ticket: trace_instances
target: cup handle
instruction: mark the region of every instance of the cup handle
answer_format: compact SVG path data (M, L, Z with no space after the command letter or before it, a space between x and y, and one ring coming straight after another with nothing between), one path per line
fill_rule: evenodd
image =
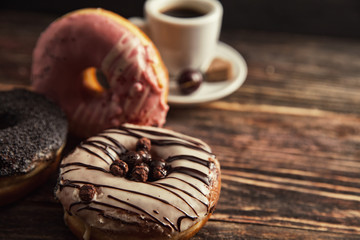
M148 31L147 23L145 19L140 17L131 17L127 19L139 28L146 34L148 35L149 32Z

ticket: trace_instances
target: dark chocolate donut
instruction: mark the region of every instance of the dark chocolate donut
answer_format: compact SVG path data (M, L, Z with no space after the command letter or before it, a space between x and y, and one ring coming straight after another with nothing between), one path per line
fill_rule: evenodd
M65 115L58 106L41 95L24 89L16 89L9 91L4 91L0 92L0 197L7 193L6 197L0 199L0 204L4 202L2 199L10 199L14 191L24 191L24 181L28 181L30 176L40 178L39 174L54 162L58 158L66 140L67 130L68 125ZM25 187L31 189L31 185ZM24 194L14 194L18 196Z

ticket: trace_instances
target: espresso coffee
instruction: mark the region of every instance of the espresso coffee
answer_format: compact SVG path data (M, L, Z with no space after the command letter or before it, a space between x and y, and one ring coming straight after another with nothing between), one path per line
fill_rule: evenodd
M188 7L173 7L175 8L168 9L161 11L164 14L168 16L179 18L194 18L204 16L206 13L199 11L199 10Z

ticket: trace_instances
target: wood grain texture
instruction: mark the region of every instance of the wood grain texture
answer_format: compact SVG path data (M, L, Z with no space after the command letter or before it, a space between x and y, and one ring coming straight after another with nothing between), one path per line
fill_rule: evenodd
M241 52L248 63L249 73L245 84L232 95L214 102L191 107L172 107L168 115L166 127L200 138L209 144L220 160L222 171L222 190L217 209L207 225L192 239L360 239L360 46L360 42L355 40L296 35L277 33L233 31L223 31L221 39ZM22 200L0 209L0 239L75 239L63 222L61 205L53 198L53 189L58 175L54 174L48 182ZM16 12L0 12L0 89L6 89L13 85L28 86L32 49L39 34L55 16ZM72 148L76 142L71 138L67 150Z
M360 139L358 134L360 119L352 116L337 116L333 113L318 111L314 113L299 112L291 114L295 109L289 110L290 114L271 106L261 107L254 106L250 109L235 111L232 107L231 112L232 118L228 118L229 113L226 109L227 104L212 103L209 108L223 106L222 111L218 111L211 122L202 121L200 125L191 126L193 118L189 117L190 120L179 123L174 121L175 128L189 133L195 128L200 136L207 139L221 160L222 172L222 190L219 206L212 219L234 223L248 223L286 228L290 231L296 230L327 232L342 234L359 234L360 174L359 150ZM176 115L190 114L194 112L196 124L208 114L208 107L191 111L171 113L170 119ZM279 239L286 239L289 237L278 236Z

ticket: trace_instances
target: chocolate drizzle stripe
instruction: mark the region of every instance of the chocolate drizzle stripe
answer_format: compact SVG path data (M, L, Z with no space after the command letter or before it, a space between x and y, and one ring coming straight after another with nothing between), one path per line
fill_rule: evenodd
M184 143L180 141L172 140L162 140L150 139L152 144L154 145L161 146L180 146L192 149L201 151L212 155L210 152L198 146L196 146L189 144Z
M90 154L92 154L96 156L103 161L109 165L110 165L106 160L96 153L92 151L86 147L85 148L84 144L81 144L77 147L84 150Z
M150 130L133 128L120 126L118 129L122 130L137 136L138 137L139 135L135 133L130 131L130 130L135 131L143 132L151 135L158 136L175 138L179 138L179 136L175 134L166 133L157 131L154 131ZM192 139L186 138L188 139L182 139L189 142L195 145L200 146L204 146L201 142L197 141L196 141Z
M168 218L164 216L163 219L170 224L173 229L180 232L180 228L179 227L177 228L173 222Z
M150 214L149 214L138 207L132 204L116 198L112 196L107 196L110 198L114 200L122 203L129 206L133 207L138 210L146 214L151 218L146 220L146 221L150 221L155 223L159 223L164 226L169 228L171 227L164 224L159 220L155 217ZM124 211L140 216L141 214L138 213L133 211L109 204L100 202L98 201L91 201L91 203L89 204L99 205L107 207ZM109 218L109 217L104 214L104 210L93 207L91 207L88 205L85 206L76 210L77 212L85 210L93 210L99 212L102 216L107 217ZM70 212L73 207L77 205L83 205L86 203L82 202L76 202L71 204L68 211ZM111 218L114 219L119 220L123 222L128 224L128 222L126 222L118 218L112 217ZM139 225L139 224L135 222L134 224Z
M172 204L166 200L147 194L146 194L132 190L129 190L115 187L111 186L102 185L98 185L96 186L103 187L112 188L118 190L127 192L140 195L146 197L148 197L161 202L172 207L176 209L180 212L182 212L185 216L190 217L191 217L190 215L183 210L176 206Z
M104 211L100 209L93 207L87 205L87 206L77 209L77 212L82 212L80 211L87 210L99 212L102 216Z
M106 143L102 141L94 140L90 141L87 141L83 142L83 145L89 145L93 147L97 148L103 151L103 153L107 155L112 161L112 162L116 160L116 158L107 150L108 148L112 150L118 155L116 149L115 151L115 147Z
M171 190L165 187L167 187L172 188L181 191L191 197L195 199L201 203L208 208L208 204L197 198L190 193L174 186L170 184L160 183L155 184L149 183L144 183L147 184L151 184L152 186L160 188L172 193L182 200L192 209L194 213L198 216L198 214L195 209L191 206L189 202L188 202L182 197L178 194ZM58 184L62 187L60 188L67 187L74 187L79 188L79 186L74 184L75 183L85 184L89 184L89 182L81 181L70 181L68 179L66 184ZM120 189L117 188L115 189L120 190L126 191L128 190ZM107 186L99 185L95 185L98 186L106 187ZM115 188L115 187L110 186L111 188ZM101 172L101 169L97 169L95 170L100 170ZM82 165L84 164L80 163L78 163ZM71 164L69 162L68 166L69 165ZM72 164L71 165L75 165L77 164ZM169 203L167 202L167 204L171 204Z
M173 194L182 200L192 209L194 213L198 216L198 214L194 208L193 209L193 205L192 207L189 202L188 202L181 196L177 193L165 187L165 184L164 186L160 184L154 184L148 183L155 187L157 187L165 190Z
M133 211L130 211L130 210L115 206L114 206L110 204L105 203L97 201L92 201L92 204L101 205L106 207L113 208L125 211L130 213L133 214L140 216L140 214ZM153 220L154 219L146 219L146 221L150 221L154 223L158 222ZM116 219L118 219L117 217Z
M190 193L173 185L165 183L157 183L155 184L156 186L160 185L166 187L172 188L182 192L194 199L198 201L206 207L208 208L208 204L204 202L200 199L196 197ZM196 212L195 209L194 211Z
M106 215L103 209L98 208L87 205L87 206L80 208L76 210L78 212L86 210L91 211L95 211L99 213L102 216L106 218L114 220L119 221L122 223L127 224L140 226L141 225L137 222L131 222L125 221L119 218L112 216ZM104 203L96 201L92 201L91 204L92 205L98 205L111 208L120 210L125 211L139 216L141 215L135 212L131 211L130 211L127 209L126 209L109 204ZM157 222L150 218L145 220L150 221L154 223L156 223ZM74 205L80 204L83 204L83 202L78 202Z
M171 173L175 172L178 173L182 173L192 177L199 180L208 186L210 186L210 182L209 177L208 175L196 169L186 167L182 166L180 166L171 169Z
M185 160L193 162L200 164L209 168L210 166L210 162L208 160L202 159L201 158L190 155L177 155L175 156L171 156L166 159L166 161L170 163L171 162L178 160Z
M192 143L193 144L186 143L179 141L170 139L165 140L161 140L150 138L148 137L153 145L162 146L181 146L200 151L204 152L212 156L214 156L213 154L197 144L195 144L189 141L188 142ZM108 133L109 133L132 136L132 137L139 138L144 137L143 135L137 134L133 132L124 130L126 132L116 131L116 129L111 129L106 131ZM181 140L187 141L186 138ZM176 138L180 138L178 137L173 137ZM140 131L142 130L138 130L136 131Z
M174 208L185 215L185 216L190 219L194 219L198 218L196 216L194 217L191 216L183 210L176 206L163 199L147 194L146 194L132 190L124 189L112 186L99 184L92 184L96 187L100 187L109 188L130 193L140 195L146 197L148 197L163 203L170 206ZM91 184L91 183L84 181L73 181L67 180L68 183L75 184ZM67 185L63 185L64 188ZM124 203L129 204L131 203L128 203L124 202ZM120 201L123 201L119 199L117 199ZM137 207L137 208L141 209L138 207Z
M60 168L65 168L71 166L77 166L84 167L90 170L94 170L103 172L108 173L108 171L100 167L98 167L91 165L79 162L73 162L71 163L62 164L61 163ZM65 173L66 172L62 173L65 174Z
M169 227L169 226L163 223L163 222L153 215L149 213L145 210L135 205L117 198L110 195L107 196L107 197L114 200L124 204L127 205L128 205L144 213L153 219L158 223L165 227Z
M68 180L64 180L62 179L64 183L62 184L58 183L60 191L65 187L80 188L79 186L75 184Z
M197 200L203 204L207 207L209 206L199 199L195 197L191 194L170 184L159 183L157 184L149 183L145 183L143 184L148 184L162 189L171 193L175 195L183 201L192 209L194 213L198 216L198 214L195 209L191 206L189 202L188 202L181 196L175 192L167 188L168 187L181 191L191 197ZM69 163L67 164L59 166L61 167L61 168L75 165L76 166L80 166L84 167L88 169L96 170L108 173L107 172L105 169L98 167L94 167L94 166L81 163ZM88 182L84 182L76 181L78 183L88 184ZM74 169L70 169L63 173L64 174ZM63 187L65 187L65 185L60 185ZM168 204L171 204L167 202L165 202ZM74 183L75 183L75 181L71 182ZM118 189L121 190L125 190L123 189Z
M102 136L106 139L112 142L115 146L114 146L103 141L97 140L89 140L84 142L84 144L88 144L103 151L103 153L107 155L112 161L116 160L116 157L115 157L107 150L110 149L114 152L115 152L118 158L125 152L127 151L126 148L123 152L122 147L124 146L118 146L118 144L116 140L109 137L105 138L105 136Z
M204 196L206 197L206 194L201 191L198 187L180 178L171 176L168 176L167 179L171 179L169 178L175 179L187 184L196 190Z
M62 174L65 174L69 172L78 170L81 168L72 168L74 169L69 169L63 172Z
M127 152L127 151L126 147L115 139L111 137L107 136L103 134L100 134L97 136L102 137L108 140L113 143L116 147L119 147L117 148L121 150L120 151L116 151L116 148L113 149L118 155L120 158L120 155Z
M177 225L180 232L181 224L182 220L187 218L185 217L187 216L182 216L180 217L179 217L177 221ZM191 219L194 220L196 219Z
M71 210L74 206L84 204L84 202L78 201L80 202L75 202L71 204L70 205L68 211L69 212L71 212ZM81 188L78 186L77 184L77 188Z

